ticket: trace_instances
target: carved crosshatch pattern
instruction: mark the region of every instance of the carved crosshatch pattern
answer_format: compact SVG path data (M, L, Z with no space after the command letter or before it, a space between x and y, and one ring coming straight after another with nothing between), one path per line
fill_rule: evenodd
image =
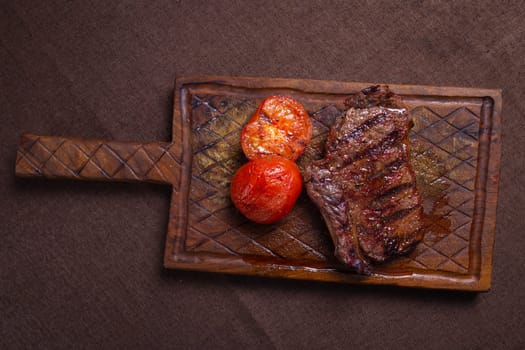
M320 225L307 225L300 219L320 215L309 202L304 192L295 209L295 213L277 225L263 226L248 222L237 213L229 198L229 181L236 170L245 162L239 142L239 131L254 111L259 101L227 96L207 95L193 95L191 101L193 162L191 186L189 200L189 224L185 245L187 251L241 256L246 255L274 257L313 263L333 261L332 254L333 247L326 229ZM419 106L412 109L411 113L415 124L410 137L413 145L412 156L418 181L426 183L420 187L423 197L432 197L431 203L426 203L425 238L413 253L391 263L390 268L405 265L424 270L439 270L460 273L467 273L469 261L469 242L474 200L474 184L478 146L479 115L464 106L443 112ZM305 157L316 158L321 156L326 133L334 119L341 111L333 105L323 106L317 110L305 105L314 121L314 137ZM426 178L428 161L417 161L429 157L435 161L434 165L442 168L432 178Z
M16 165L18 176L66 177L74 179L87 180L124 181L145 181L166 184L176 184L180 175L179 169L181 161L173 150L174 144L160 142L146 143L118 142L95 140L79 140L60 137L43 136L31 134L24 134L21 139Z

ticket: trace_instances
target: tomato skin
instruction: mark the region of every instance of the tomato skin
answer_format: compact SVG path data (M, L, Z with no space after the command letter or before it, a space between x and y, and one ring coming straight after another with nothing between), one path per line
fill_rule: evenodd
M263 224L267 224L275 222L287 215L292 209L302 190L302 178L297 166L294 162L282 157L276 156L269 156L269 157L253 159L243 165L233 176L231 186L231 198L236 208L245 216L252 221Z
M278 155L291 160L296 160L303 153L306 146L310 141L313 131L312 123L306 110L299 102L292 98L284 96L271 96L262 101L254 114L245 126L241 132L241 145L244 152L248 159L254 159L268 156L269 155Z

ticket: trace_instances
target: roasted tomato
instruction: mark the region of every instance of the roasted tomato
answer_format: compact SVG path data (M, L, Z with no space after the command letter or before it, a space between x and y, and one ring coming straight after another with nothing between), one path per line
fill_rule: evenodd
M276 156L270 156L265 158L259 158L251 160L240 168L233 176L231 186L231 197L234 204L242 214L252 221L259 223L266 224L275 222L287 215L292 209L302 189L302 178L298 168L294 162L282 157Z
M270 155L278 155L291 160L296 160L304 151L312 136L313 128L309 115L301 104L292 98L283 96L270 96L261 103L254 114L242 130L241 135L241 142L242 148L246 156L250 159L254 159L264 157Z

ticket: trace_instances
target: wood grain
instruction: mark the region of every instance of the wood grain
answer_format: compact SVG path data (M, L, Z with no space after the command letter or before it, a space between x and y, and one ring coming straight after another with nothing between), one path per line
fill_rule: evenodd
M284 94L296 98L306 107L314 122L314 138L299 162L300 168L308 161L322 156L324 140L333 120L343 109L345 96L373 84L291 79L225 77L189 77L177 79L175 85L173 124L173 139L170 143L156 142L146 144L60 138L28 134L22 135L15 172L20 176L38 176L110 181L148 181L171 184L173 189L164 260L164 266L171 268L336 282L370 284L388 284L415 287L484 291L490 288L499 174L501 138L501 94L500 90L447 87L390 85L408 107L415 123L411 136L412 159L425 208L425 238L411 254L375 268L372 276L361 276L346 271L333 256L333 246L320 214L304 192L288 218L272 225L260 225L249 222L234 209L229 198L229 182L232 175L245 161L239 142L239 131L263 97L274 94Z

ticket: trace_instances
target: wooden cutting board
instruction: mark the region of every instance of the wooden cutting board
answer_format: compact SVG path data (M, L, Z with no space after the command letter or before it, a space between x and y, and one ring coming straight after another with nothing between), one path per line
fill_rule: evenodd
M346 96L374 84L291 79L222 77L183 77L175 81L172 142L142 143L80 139L22 134L17 156L16 171L17 176L110 181L145 181L171 185L172 195L164 260L164 265L169 268L299 279L367 284L386 284L415 287L483 291L490 289L500 163L502 98L500 90L468 88L390 85L408 107L415 124L410 136L413 166L416 172L418 187L423 197L425 216L425 238L412 253L375 268L372 276L361 276L343 270L333 255L333 244L319 212L303 192L290 216L273 225L261 225L249 222L236 211L229 198L229 186L232 175L245 161L239 142L239 132L261 101L269 95L282 94L294 97L306 107L314 122L314 135L311 143L299 162L301 168L306 161L321 157L326 133L334 119L343 109L343 102Z

